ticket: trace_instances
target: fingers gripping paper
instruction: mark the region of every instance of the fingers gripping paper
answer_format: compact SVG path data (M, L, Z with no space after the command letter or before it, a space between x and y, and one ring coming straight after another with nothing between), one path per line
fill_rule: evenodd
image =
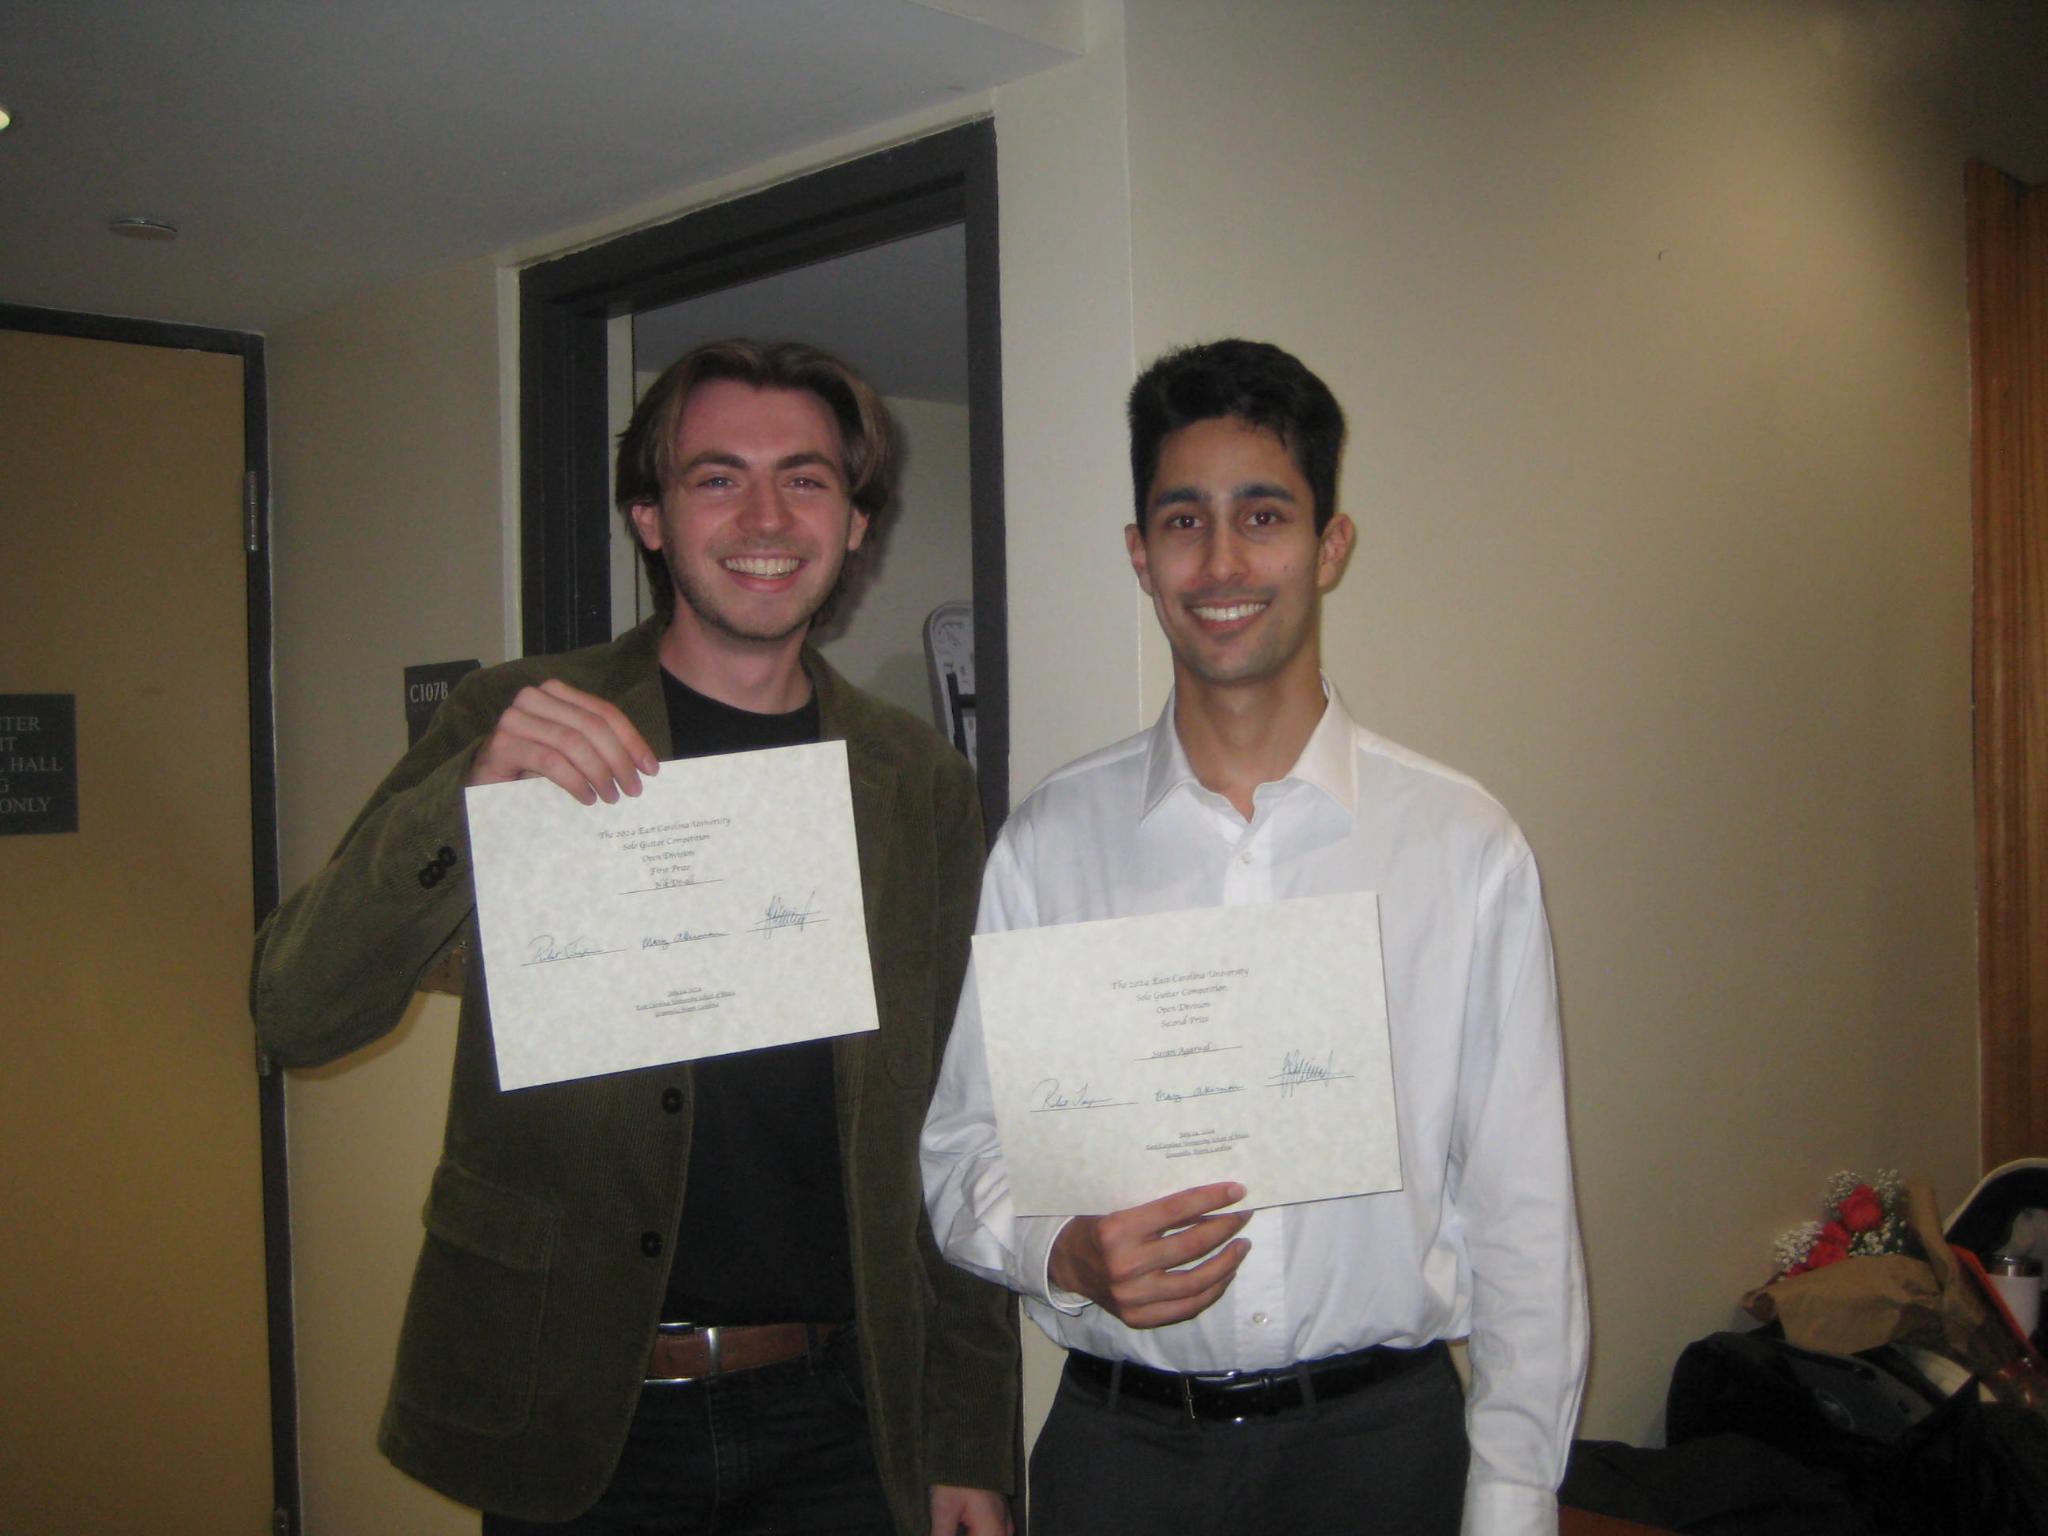
M825 743L666 762L638 796L586 807L545 779L475 787L466 792L480 935L501 1086L509 1089L878 1028L844 743Z
M975 975L997 1120L1018 1215L1062 1215L1116 1211L1195 1185L1234 1179L1247 1187L1246 1206L1278 1205L1402 1187L1376 896L1360 893L1142 916L981 935L974 939Z

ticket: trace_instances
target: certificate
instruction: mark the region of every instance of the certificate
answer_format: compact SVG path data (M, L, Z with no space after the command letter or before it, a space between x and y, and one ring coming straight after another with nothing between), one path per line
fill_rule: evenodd
M1399 1189L1401 1177L1376 895L1356 893L1249 906L1211 908L980 935L973 940L975 975L998 1129L1019 1215L1095 1214L1122 1209L1197 1185L1233 1180L1246 1186L1245 1208Z
M877 1028L845 747L833 742L665 762L635 796L587 807L542 778L473 787L466 792L480 935L501 1088L511 1089Z

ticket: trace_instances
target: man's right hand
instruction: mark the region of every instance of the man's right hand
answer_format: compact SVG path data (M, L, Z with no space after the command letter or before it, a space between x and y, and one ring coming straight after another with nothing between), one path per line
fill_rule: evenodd
M640 775L658 773L658 761L640 733L614 704L551 678L519 691L475 756L466 783L471 786L539 777L551 780L586 805L640 793Z
M1108 1215L1076 1217L1064 1225L1049 1255L1048 1275L1055 1287L1087 1297L1132 1328L1157 1328L1198 1315L1222 1296L1251 1245L1235 1236L1250 1219L1251 1213L1212 1214L1244 1197L1242 1185L1226 1183L1198 1187Z

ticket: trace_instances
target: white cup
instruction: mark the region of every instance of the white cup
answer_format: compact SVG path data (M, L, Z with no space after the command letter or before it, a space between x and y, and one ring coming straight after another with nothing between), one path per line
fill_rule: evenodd
M2039 1326L2041 1306L2042 1280L2037 1265L2032 1273L2017 1272L2020 1266L2016 1264L2004 1269L1995 1259L1988 1273L1989 1282L1996 1288L2023 1334L2031 1338Z

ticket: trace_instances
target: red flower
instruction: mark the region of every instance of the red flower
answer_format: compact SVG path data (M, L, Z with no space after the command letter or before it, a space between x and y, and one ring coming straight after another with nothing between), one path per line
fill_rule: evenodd
M1839 1221L1831 1220L1823 1224L1818 1239L1819 1244L1839 1246L1846 1249L1853 1239L1853 1232Z
M1850 1257L1845 1233L1844 1240L1837 1241L1828 1236L1825 1232L1809 1252L1805 1264L1806 1270L1818 1269Z
M1867 1184L1861 1184L1844 1197L1838 1207L1840 1222L1849 1232L1860 1233L1874 1230L1883 1224L1884 1216L1882 1202L1874 1190Z

